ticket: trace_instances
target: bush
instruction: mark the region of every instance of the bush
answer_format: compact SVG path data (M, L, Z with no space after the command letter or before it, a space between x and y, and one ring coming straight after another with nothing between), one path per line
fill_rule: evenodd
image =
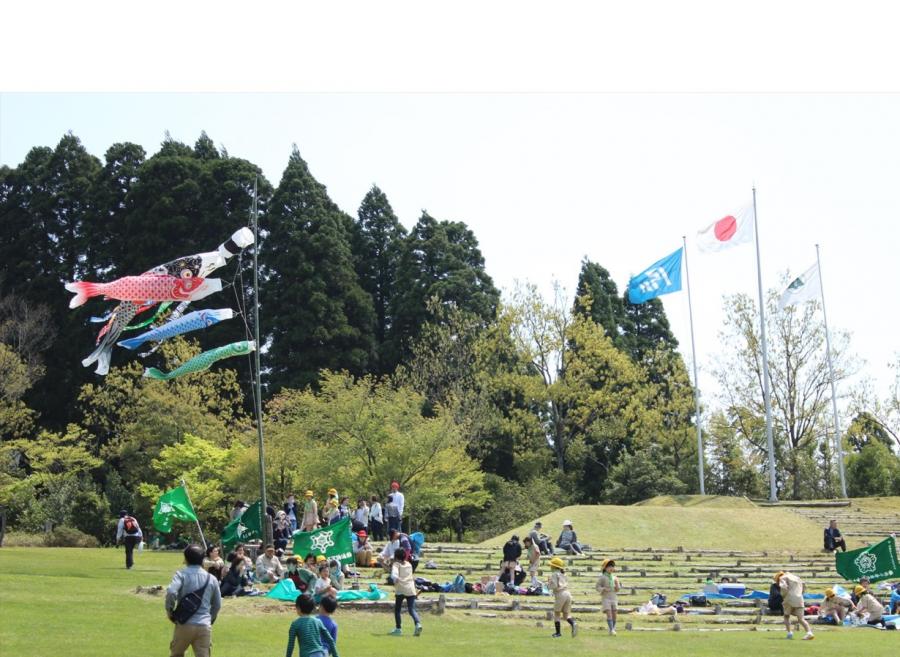
M49 547L79 547L84 548L99 547L99 543L96 538L74 528L63 526L56 528L44 537L44 546Z
M43 547L45 544L45 534L37 533L21 532L18 531L14 532L8 532L4 535L3 542L3 547Z

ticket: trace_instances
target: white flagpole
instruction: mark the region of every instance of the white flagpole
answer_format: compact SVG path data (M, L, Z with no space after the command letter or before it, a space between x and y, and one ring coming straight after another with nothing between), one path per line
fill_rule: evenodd
M827 360L830 377L834 423L834 434L835 452L837 459L840 478L842 498L847 498L842 445L839 418L836 399L836 388L832 360L830 342L830 334L827 321L827 315L824 296L824 287L822 281L822 271L819 252L819 245L816 244L817 263L820 287L820 294L822 306L826 337L826 342Z
M686 242L686 236L683 236L683 251L688 295L689 315L694 381L695 418L697 437L698 461L698 470L700 486L700 494L705 495L704 459L701 422L701 415L699 397L699 384L695 343L690 283Z
M753 212L757 265L761 340L763 367L764 402L766 418L766 426L770 489L769 502L777 502L777 497L774 446L770 390L770 384L765 323L765 303L762 282L760 259L759 234L756 207L756 193L754 185L753 190Z
M207 548L207 546L203 532L198 519L195 512L195 516L198 529L201 539L202 544L203 542L204 552ZM182 477L181 481L187 497L192 509L194 508L191 500L189 495L188 488L184 479Z

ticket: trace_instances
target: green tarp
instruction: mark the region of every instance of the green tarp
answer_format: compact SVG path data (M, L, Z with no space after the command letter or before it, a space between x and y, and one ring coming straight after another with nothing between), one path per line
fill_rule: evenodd
M338 602L344 602L356 600L372 600L374 601L386 599L387 594L379 589L375 584L370 584L368 591L352 590L347 590L339 591L337 595ZM300 594L300 592L289 578L280 582L270 590L266 597L293 602Z

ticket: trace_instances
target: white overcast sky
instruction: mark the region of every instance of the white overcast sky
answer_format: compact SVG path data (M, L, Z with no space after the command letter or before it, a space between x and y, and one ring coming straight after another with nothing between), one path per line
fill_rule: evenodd
M203 130L230 154L259 164L270 182L278 184L293 142L338 205L353 216L372 183L382 187L404 225L411 227L424 209L437 218L466 221L479 240L488 271L499 287L509 291L517 279L535 282L545 291L556 278L572 293L583 256L604 265L622 289L631 275L679 247L687 234L702 388L713 389L709 371L723 317L722 296L739 291L756 294L755 252L750 244L716 255L698 254L691 241L697 230L748 203L756 184L764 286L774 288L785 269L798 274L815 261L815 243L820 243L830 326L852 332L852 349L867 362L862 373L875 379L882 396L892 375L887 366L900 351L895 260L900 241L900 95L878 92L897 81L883 44L897 42L888 29L887 3L862 2L857 9L830 3L796 3L789 12L777 3L745 3L754 15L730 14L711 1L678 4L696 19L687 31L673 29L677 14L668 4L641 2L612 14L590 12L580 21L570 10L581 3L499 3L466 21L468 1L452 12L423 11L416 3L394 3L394 33L368 29L375 3L347 3L362 14L315 16L322 25L339 26L339 48L309 23L278 21L263 10L275 39L294 34L275 56L267 39L256 37L254 48L242 48L239 38L216 65L210 64L204 46L157 40L158 30L183 32L160 15L144 15L131 60L113 55L116 23L80 42L79 76L67 53L4 80L0 97L0 163L15 167L34 145L54 146L69 129L99 158L113 142L132 141L155 153L166 132L191 145ZM661 297L687 361L691 361L686 294ZM201 33L223 39L227 12L204 3L211 13L186 12L207 22ZM6 61L28 45L5 24ZM234 37L261 25L257 15L231 27ZM787 45L778 50L757 31L769 26ZM43 24L46 38L63 33L63 20ZM22 8L25 24L42 24L38 11ZM871 56L858 67L847 52ZM633 38L614 28L618 24L637 29ZM854 33L855 21L878 34ZM508 28L489 31L485 19ZM785 22L806 26L799 36Z

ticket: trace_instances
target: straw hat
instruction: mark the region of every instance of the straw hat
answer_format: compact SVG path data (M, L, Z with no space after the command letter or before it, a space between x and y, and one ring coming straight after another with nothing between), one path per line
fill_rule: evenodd
M606 570L605 569L610 565L616 565L614 560L612 559L607 558L607 559L602 560L600 570L601 568L601 572Z
M825 590L825 597L829 599L835 596L835 591L831 588L829 588Z
M337 496L337 490L334 488L329 488L327 492L329 496L330 495Z
M327 560L326 556L321 554L316 556L316 562L319 563L326 562Z
M553 568L564 570L565 568L565 563L560 557L554 557L549 561L549 565Z
M309 490L305 491L305 497L312 498L314 495L312 490Z
M854 591L855 595L860 596L867 591L865 587L861 585L857 585L854 589Z

